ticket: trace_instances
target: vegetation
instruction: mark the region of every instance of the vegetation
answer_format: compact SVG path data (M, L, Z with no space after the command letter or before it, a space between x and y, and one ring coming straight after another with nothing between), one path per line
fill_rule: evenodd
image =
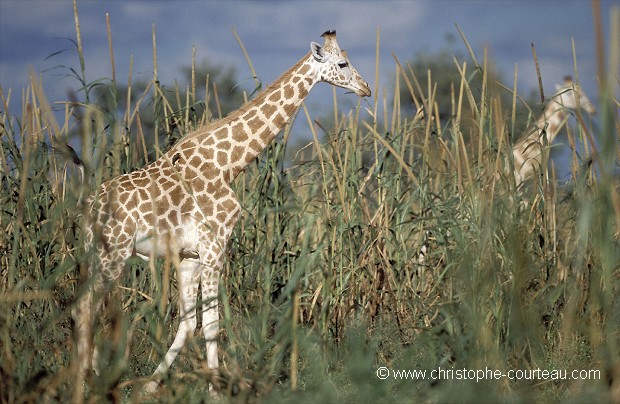
M500 171L509 154L518 97L508 106L490 91L489 61L472 54L458 61L460 74L451 81L452 114L439 120L432 87L417 86L414 70L403 64L391 92L390 107L380 107L378 98L343 114L334 104L333 125L321 139L311 113L304 108L297 119L306 119L315 139L291 162L283 164L290 126L234 184L244 211L233 235L219 293L222 325L220 352L225 377L220 399L287 401L430 401L620 401L620 284L620 198L617 173L619 154L618 99L612 99L618 76L601 74L599 124L594 128L583 119L566 132L573 144L596 134L600 148L587 155L574 152L572 180L565 186L557 186L552 168L516 190L513 177ZM80 99L65 104L65 122L58 124L35 76L22 98L22 116L8 116L9 105L16 102L14 93L1 86L0 168L0 396L3 402L82 400L75 378L75 349L70 312L87 266L88 252L83 250L79 198L106 178L141 167L162 150L209 118L209 107L199 111L193 106L216 99L204 82L191 81L190 90L163 91L156 77L134 98L121 96L114 81L81 82ZM99 375L92 374L83 392L88 400L156 400L196 402L209 399L204 343L199 332L181 354L154 397L141 397L139 391L171 343L178 321L175 272L169 260L146 264L133 259L107 301L96 330L96 340L107 368ZM71 136L81 136L81 154L89 169L83 182L70 162L71 152L66 145ZM514 375L493 380L462 380L478 370ZM567 380L526 377L538 371L568 371ZM396 370L426 371L426 380L399 379ZM419 102L417 111L409 113L401 101L403 92ZM105 106L92 91L103 83L108 90ZM154 132L142 130L142 115L153 115ZM463 110L471 111L474 126L462 126ZM441 380L430 380L432 370L450 372ZM573 370L594 370L581 378L571 378ZM208 88L201 101L191 89ZM620 49L616 32L609 49ZM84 70L80 40L77 52Z

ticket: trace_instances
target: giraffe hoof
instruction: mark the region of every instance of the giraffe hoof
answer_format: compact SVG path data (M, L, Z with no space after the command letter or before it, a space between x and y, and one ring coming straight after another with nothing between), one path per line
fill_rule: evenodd
M209 397L213 399L220 399L221 397L220 393L219 391L214 389L210 386L209 389L208 394L209 392Z
M157 389L159 385L159 382L157 381L151 381L142 386L142 390L143 394L149 394L154 393Z

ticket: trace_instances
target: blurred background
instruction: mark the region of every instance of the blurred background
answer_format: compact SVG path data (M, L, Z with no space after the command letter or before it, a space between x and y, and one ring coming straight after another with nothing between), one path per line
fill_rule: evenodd
M497 79L512 87L517 67L519 95L535 102L540 99L532 46L536 49L545 94L548 98L566 75L578 76L579 82L595 104L597 91L595 37L591 2L578 0L564 1L409 1L331 1L309 2L281 1L117 1L113 2L81 1L77 4L82 35L87 83L109 82L112 72L106 26L106 13L109 14L118 87L126 86L132 61L132 80L145 86L153 77L152 30L156 30L159 80L164 86L186 88L189 82L193 46L199 73L198 86L203 86L207 74L217 83L224 114L241 105L243 89L251 94L257 86L234 32L244 44L262 86L269 84L308 51L310 41L322 41L319 36L327 29L337 29L340 46L348 51L352 62L374 89L378 34L380 38L379 57L379 96L391 101L396 68L392 52L403 63L410 63L423 80L426 69L431 68L439 86L438 101L449 96L449 78L437 77L444 71L454 73L453 55L473 68L465 42L461 39L456 24L461 29L481 64L485 47ZM76 91L81 86L72 72L80 71L72 1L66 0L0 0L0 83L5 93L10 89L17 93L28 85L29 66L42 77L45 92L51 103L80 98ZM314 114L327 116L333 105L329 86L318 86L305 103ZM609 31L608 13L615 1L603 0L601 6L605 36ZM339 101L354 105L358 98L339 91ZM10 103L11 114L20 114L20 102ZM295 136L309 136L309 130L300 129ZM64 111L64 105L56 104L59 111ZM365 100L367 108L373 102Z

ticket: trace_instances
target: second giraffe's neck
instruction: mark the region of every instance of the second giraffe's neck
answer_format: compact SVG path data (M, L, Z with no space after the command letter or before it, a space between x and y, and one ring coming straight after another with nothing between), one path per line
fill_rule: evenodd
M184 142L190 147L199 144L213 151L211 155L214 166L219 171L224 181L230 182L262 152L281 130L296 112L318 79L312 55L309 53L254 99L249 102L223 119L215 122L187 136Z
M546 136L546 143L551 144L559 132L566 117L566 113L563 107L553 99L543 113L537 120L531 133L520 141L514 146L515 154L515 158L519 157L522 162L526 160L538 157L542 152L539 145L543 144L542 136Z
M544 130L546 134L548 144L551 144L559 132L563 123L566 118L566 113L564 107L554 100L552 100L545 110L542 116L536 121L536 127L540 130Z

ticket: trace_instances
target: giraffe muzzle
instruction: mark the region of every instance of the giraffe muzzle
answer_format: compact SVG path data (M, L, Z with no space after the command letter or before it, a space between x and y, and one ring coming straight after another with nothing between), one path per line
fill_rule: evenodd
M368 82L367 84L364 80L360 83L360 87L356 90L356 94L363 97L367 97L371 96L372 93L369 87Z

